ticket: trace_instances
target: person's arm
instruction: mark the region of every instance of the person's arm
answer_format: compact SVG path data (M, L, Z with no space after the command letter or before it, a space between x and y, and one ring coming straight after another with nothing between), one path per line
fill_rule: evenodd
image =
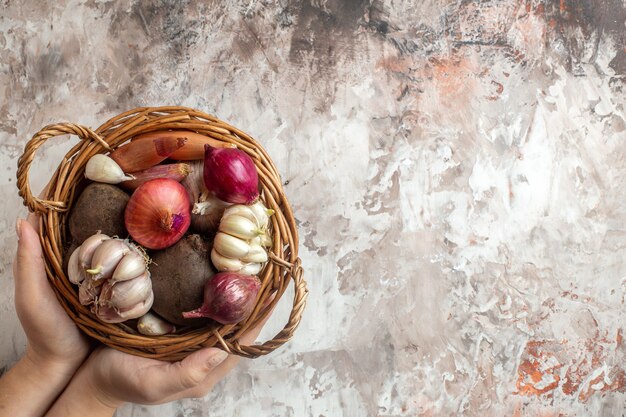
M105 417L110 417L114 415L116 408L122 405L122 402L106 402L102 397L97 388L93 386L93 382L89 376L89 371L83 368L77 372L77 373L61 396L53 405L46 415L46 417L72 417L76 416Z
M46 417L81 417L87 415L91 417L111 417L116 408L127 402L155 405L184 398L203 397L239 362L240 358L234 355L229 355L217 348L204 348L193 353L180 362L171 363L134 356L108 348L100 348L94 352L78 371L67 388L49 411ZM256 339L268 317L240 339L241 344L250 344Z
M63 390L74 373L75 368L71 368L63 364L57 364L36 359L29 348L26 353L13 368L6 372L0 381L0 416L20 417L42 416Z
M58 302L52 289L47 281L42 251L37 233L32 224L26 221L18 220L16 230L19 241L17 254L14 265L16 311L28 339L28 345L25 354L13 368L6 372L0 380L0 417L30 417L43 415L65 388L76 371L89 353L89 347L86 340ZM35 223L37 218L31 217L28 221Z

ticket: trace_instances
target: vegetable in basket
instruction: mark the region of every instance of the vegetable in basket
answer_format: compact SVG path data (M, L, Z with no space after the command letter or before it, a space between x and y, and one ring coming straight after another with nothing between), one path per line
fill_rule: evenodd
M225 210L219 225L219 230L215 237L211 258L213 264L218 271L227 271L250 275L255 275L260 272L264 264L269 259L265 248L271 246L271 241L269 229L269 217L274 213L272 209L267 209L259 200L254 205L233 205Z
M126 206L129 200L129 195L114 185L96 183L92 183L87 186L74 204L69 219L69 230L71 235L77 243L81 243L95 233L99 231L110 236L126 237L127 233L124 223L124 214Z
M153 310L166 320L177 325L202 325L201 321L183 319L182 312L193 309L202 303L203 286L214 276L215 272L209 261L209 256L211 249L211 241L198 234L192 234L186 236L168 249L153 252L151 256L153 261L150 268L155 296Z
M174 180L179 182L186 178L190 172L190 166L185 163L177 163L173 164L164 164L155 166L142 171L130 173L133 178L123 181L119 185L126 190L133 191L143 184L154 179L165 178Z
M228 148L216 148L205 144L204 170L203 174L206 187L210 191L218 198L229 203L242 204L251 204L257 200L259 196L258 187L258 174L253 160L244 152L238 149Z
M135 141L131 142L118 148L109 155L120 167L125 172L135 172L147 169L156 165L168 158L175 151L183 147L187 140L183 138L158 138L153 140Z
M190 225L190 203L188 194L185 188L178 182L170 179L155 179L145 183L135 190L126 206L124 218L126 227L132 238L140 244L150 249L163 249L172 245L181 239Z
M134 245L126 240L112 238L101 233L97 233L84 241L71 255L68 266L68 278L73 283L79 285L79 299L82 305L93 305L92 310L102 321L110 323L118 323L129 319L141 317L149 310L153 302L152 282L146 263L145 255Z
M207 235L213 235L217 230L221 218L225 208L229 206L230 204L218 199L209 192L204 183L203 174L203 161L194 161L190 163L190 173L182 182L189 194L191 202L193 206L191 218L191 229L195 232Z
M260 280L255 276L226 272L222 272L217 274L210 280L206 284L204 288L204 300L202 305L196 309L183 313L183 318L198 318L203 317L210 318L222 324L235 324L247 318L253 310L258 292L261 286Z

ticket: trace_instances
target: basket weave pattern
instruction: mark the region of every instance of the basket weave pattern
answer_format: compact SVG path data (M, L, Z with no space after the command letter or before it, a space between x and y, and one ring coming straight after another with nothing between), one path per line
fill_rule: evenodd
M219 347L229 353L251 358L270 353L291 338L300 321L308 294L298 253L298 236L294 217L283 190L279 173L265 150L250 136L211 115L190 108L171 106L132 109L111 119L94 131L83 126L67 123L49 125L40 130L26 145L24 152L18 161L17 180L20 195L30 210L40 214L40 237L44 254L47 275L64 309L82 331L108 346L134 355L170 361L180 360L192 352L203 347ZM246 321L238 324L187 330L166 336L144 336L133 332L124 325L109 324L99 321L89 308L79 303L76 288L69 281L62 267L63 251L68 239L67 226L68 214L75 199L76 185L83 180L86 162L95 154L110 152L139 134L168 129L177 129L195 131L220 141L231 143L247 153L254 161L258 170L262 202L276 212L271 218L273 233L273 243L269 256L270 260L259 276L262 283L255 309ZM67 134L76 136L82 140L68 152L51 178L42 198L33 196L29 183L29 172L37 149L51 138ZM266 317L284 293L292 279L294 283L293 307L286 325L274 338L259 345L244 346L239 344L239 338Z

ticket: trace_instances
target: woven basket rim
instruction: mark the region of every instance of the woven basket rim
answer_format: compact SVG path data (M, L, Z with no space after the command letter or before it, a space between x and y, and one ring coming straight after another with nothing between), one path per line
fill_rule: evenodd
M251 358L268 354L290 340L301 319L308 293L298 252L298 236L296 224L291 207L285 195L277 168L264 148L249 135L216 117L192 108L176 106L134 108L108 120L95 130L75 123L58 123L45 126L28 141L18 162L17 183L19 194L30 211L39 214L39 233L44 254L47 276L63 308L84 333L115 349L139 356L163 360L176 361L203 347L218 347L229 353ZM62 267L63 251L69 240L66 232L67 216L75 199L75 188L83 178L85 165L89 158L98 153L108 153L137 135L161 130L183 130L197 132L222 142L233 144L251 156L259 174L262 202L277 213L271 217L274 241L269 256L270 260L259 276L262 284L253 313L243 323L185 330L179 334L164 336L146 336L132 333L128 325L101 323L90 310L79 303L76 289L69 281ZM29 183L29 174L36 152L49 138L75 134L81 141L68 151L51 178L46 190L40 198L33 195ZM250 329L265 319L286 291L290 282L294 281L294 296L292 309L285 327L271 339L262 344L246 346L239 343L239 339Z

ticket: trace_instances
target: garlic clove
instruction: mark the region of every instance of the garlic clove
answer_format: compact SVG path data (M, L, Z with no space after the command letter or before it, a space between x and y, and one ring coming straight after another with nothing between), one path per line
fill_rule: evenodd
M102 242L106 240L110 239L110 237L104 234L98 232L88 238L81 244L80 249L79 255L80 264L83 269L87 269L91 267L91 262L95 251Z
M137 325L137 329L141 334L146 335L155 336L168 334L176 332L176 327L172 324L162 319L156 315L150 312L140 317Z
M244 241L238 238L222 232L216 234L214 239L213 248L223 256L229 258L235 258L239 259L247 255L250 250L250 246Z
M108 156L100 154L96 154L90 158L85 167L85 176L90 180L102 183L113 184L117 184L121 182L134 179L134 177L126 175L117 163L113 159Z
M138 318L146 314L151 308L154 301L154 295L152 291L151 291L147 298L143 301L138 303L134 306L130 308L121 310L120 315L126 320Z
M258 221L259 226L264 229L268 226L270 216L274 214L274 210L266 208L261 201L257 201L257 202L249 206L250 211L252 211Z
M128 245L124 240L116 239L110 239L101 243L94 252L91 264L91 269L85 270L95 280L112 278L111 277L116 267L124 255L126 255L130 250Z
M227 271L232 272L236 272L242 269L246 265L237 259L229 258L220 255L214 248L211 252L211 260L216 269L221 272Z
M238 273L246 275L256 275L262 270L263 266L263 264L257 263L247 263L243 268L238 271Z
M261 226L259 220L256 216L253 210L249 206L240 204L232 205L225 210L222 217L227 217L232 215L236 215L247 218L247 219L256 223L259 228Z
M125 255L122 258L117 265L112 276L112 281L124 281L132 279L141 275L146 271L146 261L143 254L138 251L131 250Z
M80 264L79 258L80 246L74 250L70 256L68 263L68 278L70 282L74 284L78 284L85 279L85 273L83 269Z
M270 237L268 233L266 232L249 241L249 245L256 245L264 247L262 248L267 248L273 245Z
M246 262L262 263L267 262L268 258L267 253L263 247L259 245L250 245L250 249L247 255L240 257L241 261Z
M110 306L121 310L129 308L138 303L147 299L152 290L152 284L149 273L150 272L146 271L141 276L125 281L115 282L111 280L107 280L104 284L98 302L101 305Z
M223 217L220 223L219 230L223 232L245 240L250 240L262 234L258 226L252 221L245 217L238 215L229 215Z
M120 323L127 320L141 317L149 311L153 303L154 299L153 293L150 293L149 297L145 300L138 303L127 309L119 310L109 306L98 306L95 308L95 312L99 319L107 323Z

